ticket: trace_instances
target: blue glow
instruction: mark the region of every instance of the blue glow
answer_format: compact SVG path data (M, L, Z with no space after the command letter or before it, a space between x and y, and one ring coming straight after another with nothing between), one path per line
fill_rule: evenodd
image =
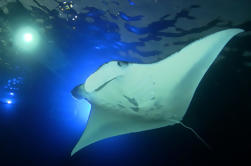
M7 105L8 104L12 104L13 103L12 100L8 99L9 100L6 100Z
M75 101L77 102L76 104L76 108L74 112L75 116L76 116L81 119L86 123L88 119L90 113L91 107L91 106L87 101L83 100L81 101Z
M129 24L125 24L124 26L128 31L138 34L147 34L148 32L149 31L145 28L140 28L133 26Z
M127 1L131 4L129 5L135 5L135 3L133 1L129 0Z
M128 16L126 13L120 12L119 11L120 15L120 16L123 20L128 21L138 21L142 19L144 17L139 15L140 16L133 16L135 17Z
M14 79L10 79L6 82L9 82L3 87L6 89L10 91L10 93L8 93L8 95L13 96L16 94L14 92L18 90L19 90L19 89L23 83L23 78L19 76L20 77L12 78Z

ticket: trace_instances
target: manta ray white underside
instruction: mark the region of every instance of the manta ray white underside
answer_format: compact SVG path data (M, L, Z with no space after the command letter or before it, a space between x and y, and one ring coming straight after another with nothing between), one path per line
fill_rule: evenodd
M244 31L241 29L228 29L213 34L192 43L187 46L180 51L158 62L151 64L139 64L116 61L112 61L103 65L98 70L88 77L84 84L78 86L72 90L73 96L78 99L86 99L91 105L91 110L88 122L85 130L79 141L72 151L72 155L81 149L93 143L106 138L119 135L153 129L171 125L178 123L182 120L187 110L197 87L207 70L230 39L239 33Z

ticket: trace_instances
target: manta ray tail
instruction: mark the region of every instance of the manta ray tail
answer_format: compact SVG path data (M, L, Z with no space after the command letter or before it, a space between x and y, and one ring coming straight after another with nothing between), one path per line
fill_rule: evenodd
M208 148L211 152L212 150L212 149L210 145L198 134L195 130L190 127L186 126L184 123L180 122L177 123L183 126L183 127L189 130L194 134L195 134L195 136Z

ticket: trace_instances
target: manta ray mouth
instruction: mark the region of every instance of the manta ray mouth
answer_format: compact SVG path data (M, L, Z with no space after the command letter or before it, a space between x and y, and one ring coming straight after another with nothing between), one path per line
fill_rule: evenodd
M95 91L96 91L96 92L101 90L102 89L109 83L116 79L116 78L119 76L115 77L112 79L106 82L100 86L93 90Z
M88 94L85 89L84 90L83 84L81 84L75 87L71 90L71 93L74 98L78 100L85 99L87 94ZM118 76L116 77L115 77L107 81L100 86L94 89L93 91L97 92L98 91L99 91L103 88L108 84L114 80L118 77L120 77Z
M85 80L84 89L87 91L85 92L91 93L95 91L97 91L103 88L109 83L115 79L119 76L121 75L121 73L117 73L113 74L115 73L112 74L108 72L104 72L103 71L99 72L96 72L89 77L88 77L86 81Z

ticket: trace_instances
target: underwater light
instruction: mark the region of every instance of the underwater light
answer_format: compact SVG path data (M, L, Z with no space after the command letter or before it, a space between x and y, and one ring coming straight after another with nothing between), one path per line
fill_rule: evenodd
M12 101L11 100L7 100L6 103L8 104L12 104Z
M31 42L32 40L32 34L31 33L28 33L24 34L24 41L27 42Z
M23 51L31 51L35 49L39 43L39 35L36 29L37 28L27 27L21 27L17 32L15 36L15 46L19 49Z

